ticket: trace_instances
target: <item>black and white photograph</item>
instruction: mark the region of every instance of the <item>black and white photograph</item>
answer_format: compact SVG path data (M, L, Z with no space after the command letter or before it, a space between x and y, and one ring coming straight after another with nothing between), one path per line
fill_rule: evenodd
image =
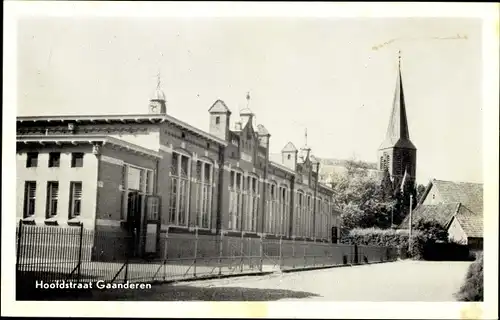
M2 284L8 276L13 304L54 303L99 302L99 306L122 302L279 302L300 303L301 315L283 311L282 317L304 317L310 302L346 303L390 302L458 303L453 312L422 310L427 316L402 309L398 317L488 319L497 311L498 252L487 247L498 240L498 62L484 57L498 57L498 39L487 47L487 24L478 12L496 11L496 34L498 38L498 7L486 4L462 4L462 12L475 12L469 16L451 15L443 2L434 15L377 15L383 7L397 9L407 4L372 4L344 16L336 13L339 3L297 3L305 12L285 14L295 3L172 3L93 3L80 2L71 7L67 2L22 14L18 6L10 22L10 58L3 56L9 71L9 97L4 99L4 128L3 204L9 193L9 208L3 206L2 268L9 264L12 276L2 273ZM276 317L282 313L270 306L231 312L234 317ZM350 317L332 312L323 318ZM492 278L484 281L485 263ZM105 316L96 305L92 315ZM158 317L168 311L159 305ZM31 6L42 8L43 1Z

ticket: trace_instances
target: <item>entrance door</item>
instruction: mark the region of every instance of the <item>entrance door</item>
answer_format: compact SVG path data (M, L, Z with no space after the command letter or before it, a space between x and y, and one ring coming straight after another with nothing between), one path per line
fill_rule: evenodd
M141 230L141 221L142 197L139 193L135 191L131 191L128 195L127 218L127 222L129 238L129 254L132 256L137 256L139 253Z

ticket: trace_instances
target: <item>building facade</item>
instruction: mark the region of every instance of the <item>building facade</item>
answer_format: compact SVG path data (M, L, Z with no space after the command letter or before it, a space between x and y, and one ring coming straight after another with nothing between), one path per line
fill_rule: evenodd
M188 232L196 228L198 232L210 234L249 235L300 239L306 241L336 241L340 213L333 207L333 190L318 181L319 163L307 148L299 150L290 142L282 150L282 163L270 161L269 156L270 134L263 125L254 125L254 114L248 109L242 110L234 127L230 128L231 112L222 100L217 100L209 110L209 132L200 130L167 114L165 94L158 88L150 101L148 113L135 115L61 116L17 117L17 218L25 223L44 225L70 226L83 224L84 228L93 229L102 233L129 235L142 240L136 243L137 253L154 253L159 250L158 241L161 232Z

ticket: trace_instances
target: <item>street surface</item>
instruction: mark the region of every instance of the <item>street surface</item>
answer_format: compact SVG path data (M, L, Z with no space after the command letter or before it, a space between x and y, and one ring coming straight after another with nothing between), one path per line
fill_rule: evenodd
M91 297L90 300L137 300L150 301L154 300L173 301L193 300L230 301L287 301L299 299L303 301L421 301L434 302L455 301L453 295L459 288L463 281L470 262L437 262L405 260L401 261L376 264L345 267L258 276L251 276L160 285L154 285L150 290L123 290L101 291Z

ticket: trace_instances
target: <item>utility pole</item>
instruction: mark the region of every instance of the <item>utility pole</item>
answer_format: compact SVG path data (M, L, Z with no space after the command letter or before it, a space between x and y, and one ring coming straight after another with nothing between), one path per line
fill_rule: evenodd
M394 228L393 215L394 207L392 204L391 209L391 228L395 229Z
M412 231L412 205L413 197L414 196L410 195L410 200L409 217L409 241L408 239L409 247L409 252L411 249L411 245L412 239L411 241Z

